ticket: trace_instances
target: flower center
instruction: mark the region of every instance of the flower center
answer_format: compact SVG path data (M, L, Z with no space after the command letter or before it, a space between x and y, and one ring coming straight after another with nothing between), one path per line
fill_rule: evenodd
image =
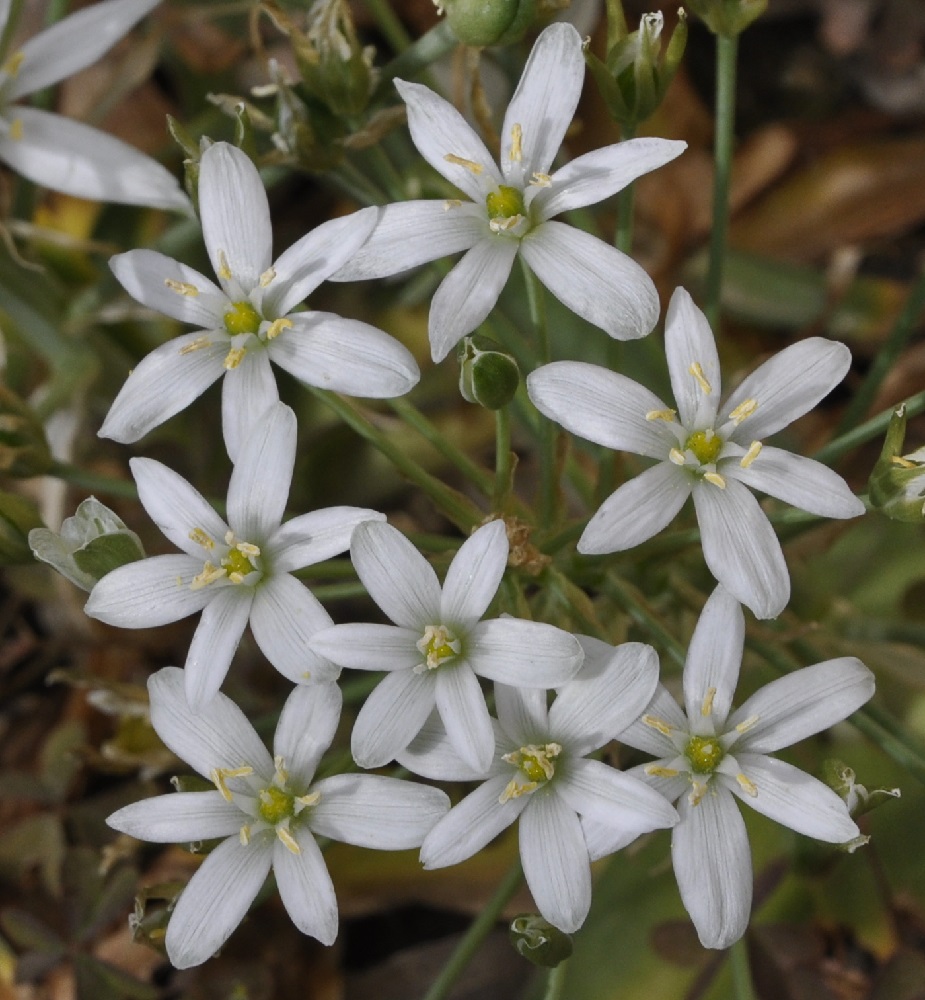
M224 539L227 549L216 566L210 559L205 562L201 573L194 577L190 585L191 589L197 590L221 580L226 580L235 586L246 582L255 583L252 574L262 572L263 568L260 561L261 549L253 543L236 540L232 531L228 531ZM199 527L190 532L190 538L211 553L216 549L216 543Z
M415 669L419 672L434 669L455 658L460 654L462 646L461 641L450 629L443 625L428 625L425 629L423 636L416 644L417 648L425 658L426 662Z
M562 753L562 745L551 742L544 745L527 745L501 757L504 761L515 766L517 771L499 798L500 803L531 793L554 777L555 767L553 761Z
M684 753L689 761L694 772L698 774L711 774L719 764L724 756L724 751L718 739L714 737L704 737L692 736Z
M701 465L710 465L716 462L722 450L723 444L723 439L709 428L704 430L695 431L689 436L685 444L685 450L691 451Z
M237 335L249 333L254 334L258 333L262 321L262 317L249 301L239 301L232 304L231 308L224 314L224 322L226 330L233 335Z
M489 217L489 228L496 233L506 232L514 227L526 217L526 210L522 190L506 185L500 185L497 189L489 193L486 198L486 205Z
M259 792L257 799L257 811L260 818L269 825L275 826L286 819L291 819L295 812L295 796L272 784Z

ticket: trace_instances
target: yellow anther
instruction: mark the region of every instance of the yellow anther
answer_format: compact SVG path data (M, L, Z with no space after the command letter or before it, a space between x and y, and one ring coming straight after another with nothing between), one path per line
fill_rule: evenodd
M242 347L232 347L224 359L223 366L226 370L234 370L240 365L246 354L246 349Z
M703 479L720 489L726 489L726 481L722 476L714 472L711 472L704 474Z
M737 425L750 416L757 410L758 404L755 399L751 398L745 400L733 409L728 417Z
M273 267L270 267L259 276L258 283L261 288L265 288L271 284L276 277L277 273Z
M24 57L24 53L20 50L11 55L2 67L2 72L11 77L15 77L18 73L21 67Z
M645 725L656 730L666 736L670 736L674 728L666 721L658 717L646 714L642 716L640 721Z
M422 636L417 642L416 646L418 650L425 658L425 663L418 665L415 669L418 673L437 668L443 663L456 657L461 651L462 646L460 641L453 632L443 625L427 625Z
M676 411L670 408L648 411L645 415L646 421L654 421L661 420L667 422L673 422L676 415Z
M686 462L685 454L676 448L672 448L669 453L669 459L674 465L683 466Z
M226 784L227 780L233 778L246 777L253 774L253 768L249 766L242 766L234 769L220 768L210 770L210 779L219 791L224 799L229 802L233 801L233 797Z
M199 289L194 285L190 283L175 280L167 277L164 281L165 286L173 292L182 296L194 298L200 294Z
M445 212L462 206L462 202L460 199L446 199L443 204L443 208Z
M248 846L251 838L251 832L249 824L245 824L240 828L239 835L239 839L242 846Z
M736 775L736 781L746 794L752 797L756 797L758 794L758 789L755 783L750 780L743 772Z
M260 547L252 543L244 541L236 542L235 549L244 555L249 558L255 558L260 556L261 552Z
M541 187L545 188L551 186L552 182L552 177L548 174L534 171L529 182L531 186Z
M692 782L692 790L689 796L689 802L691 806L698 806L708 791L708 782Z
M891 459L892 464L894 464L902 468L907 469L918 468L917 464L901 456L892 456Z
M224 250L220 250L218 253L218 258L219 264L217 272L218 276L224 280L228 280L233 277L226 254Z
M505 232L515 227L521 220L523 216L515 216L504 218L493 218L489 220L489 227L492 232L497 233Z
M220 579L224 579L227 573L226 568L214 566L211 562L206 562L201 573L194 577L190 584L190 589L195 591L203 588Z
M275 774L276 778L281 784L285 784L288 779L288 773L285 767L285 761L282 755L275 755L274 760Z
M301 855L301 849L299 845L287 828L281 826L276 828L276 833L279 839L290 852L296 855Z
M179 354L184 355L189 354L202 349L212 346L212 340L207 336L200 336L190 343L179 349Z
M446 161L455 165L461 166L468 170L473 174L478 175L482 173L484 169L482 165L473 161L448 152L444 157Z
M203 529L196 527L190 532L188 537L195 543L209 550L214 549L215 543L207 533Z
M19 117L10 122L8 134L10 139L14 141L18 141L22 140L24 132L24 128L22 120Z
M714 687L710 687L706 693L702 703L701 714L704 718L711 714L717 689Z
M232 584L239 585L243 583L245 579L245 575L238 571L233 571L228 574L228 579Z
M523 132L522 127L518 122L512 126L511 135L510 162L521 162L522 158L522 144Z
M285 330L293 327L292 321L286 318L278 318L271 323L266 333L266 339L270 341L274 339Z
M554 741L541 746L530 744L502 756L502 760L516 767L518 771L506 787L499 798L499 804L529 793L553 777L555 772L554 759L562 753L562 746Z
M743 468L749 468L761 452L763 446L760 441L753 441L745 455L744 455L740 461L740 466Z
M517 798L535 791L539 784L538 782L525 782L519 781L515 776L508 784L503 791L498 800L499 804L503 804L513 798Z
M736 732L740 733L744 733L753 728L755 724L759 721L759 715L753 715L737 725L735 728Z
M318 791L296 797L294 801L305 807L310 807L315 805L321 800L321 795Z
M678 776L680 772L678 770L657 765L652 764L645 767L645 773L652 776L667 778L673 778Z
M704 394L709 395L712 391L712 387L706 378L701 365L699 362L693 362L689 369L689 373L695 378Z

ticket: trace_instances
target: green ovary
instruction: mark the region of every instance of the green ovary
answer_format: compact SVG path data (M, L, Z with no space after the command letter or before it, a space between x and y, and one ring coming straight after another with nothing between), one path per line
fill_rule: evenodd
M696 737L691 737L684 754L690 762L694 772L701 774L708 774L713 772L724 757L724 751L717 737Z
M259 817L265 822L274 827L286 819L291 818L295 815L295 804L294 797L276 786L272 785L260 791L257 801L257 809Z
M256 334L259 330L262 318L255 308L247 301L240 301L232 304L231 308L224 314L224 322L226 330L233 335L238 335L248 333Z
M685 444L685 450L691 451L702 465L714 464L718 459L723 447L723 439L710 429L693 432L688 438Z
M243 577L254 571L254 567L249 558L242 552L238 549L234 548L229 551L227 555L222 561L222 565L227 571L229 576L236 573Z
M489 216L493 219L507 219L526 215L526 210L522 193L519 189L502 184L498 189L488 194L486 198L486 204Z

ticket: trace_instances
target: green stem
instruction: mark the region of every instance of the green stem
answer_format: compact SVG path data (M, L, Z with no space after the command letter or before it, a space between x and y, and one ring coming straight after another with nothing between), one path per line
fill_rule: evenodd
M455 983L499 918L504 908L520 887L523 877L519 859L507 873L492 898L471 925L425 996L424 1000L445 1000Z
M374 99L386 93L394 93L390 85L393 78L414 79L429 66L456 47L459 43L458 39L447 21L443 19L433 28L401 51L399 55L385 66L382 70Z
M513 470L512 465L510 411L508 406L503 406L495 411L495 440L496 444L495 465L495 476L493 498L493 509L495 513L502 514L504 510L511 491Z
M633 621L647 632L653 640L663 647L675 662L683 667L686 657L686 650L662 624L655 613L632 586L611 573L606 578L605 589L608 594L630 617Z
M563 1000L565 993L564 989L569 960L567 959L548 971L546 983L546 987L543 1000Z
M412 40L401 21L393 11L389 0L364 0L364 4L372 15L382 33L393 49L401 54L411 46Z
M837 430L837 434L844 434L857 425L867 412L884 379L897 360L916 327L920 315L925 307L925 274L923 274L912 287L903 309L886 342L877 352L873 362L863 382L846 409Z
M731 946L729 954L735 1000L757 1000L752 978L748 953L747 944L744 938L741 938Z
M118 479L86 471L68 463L54 462L47 475L64 480L72 485L99 493L126 498L137 499L138 495L136 484L130 480Z
M536 338L537 350L537 356L540 364L545 364L551 362L551 353L543 287L525 261L522 255L519 255L527 293L529 313Z
M714 153L713 220L710 244L710 258L707 280L705 313L712 329L716 332L718 328L722 284L729 218L729 200L734 133L736 74L738 36L718 35L716 41L716 89Z
M0 60L5 60L8 50L14 34L17 29L25 0L12 0L9 7L6 21L0 34Z
M843 455L852 449L884 434L890 422L895 407L891 407L831 441L812 456L815 460L831 465ZM907 417L910 419L925 411L925 390L911 397L905 403Z

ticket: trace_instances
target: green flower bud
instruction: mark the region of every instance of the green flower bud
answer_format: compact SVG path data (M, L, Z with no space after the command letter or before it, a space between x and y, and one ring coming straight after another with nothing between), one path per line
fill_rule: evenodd
M836 792L845 802L852 817L858 817L890 800L901 797L901 790L897 788L890 789L882 788L869 789L857 782L854 770L842 761L835 759L828 759L823 762L822 775L824 782Z
M554 968L571 956L573 950L572 937L560 930L538 915L534 914L520 914L512 920L509 929L509 936L512 945L519 954L535 965L546 968Z
M145 554L140 539L108 508L92 497L80 503L74 515L63 522L60 533L55 533L44 527L37 527L29 532L28 543L36 559L49 564L78 587L89 592L98 580L116 568L143 558Z
M0 383L0 473L13 477L26 478L44 474L51 467L52 461L43 426L30 407L12 390Z
M536 14L536 0L442 0L436 5L442 11L457 37L463 44L474 47L480 47L509 44L520 40L534 21Z
M31 530L42 524L41 518L34 504L18 494L0 491L0 565L16 565L30 562L32 557L28 541L28 536Z
M872 506L891 519L908 522L922 522L925 518L925 447L905 455L901 455L906 427L905 406L899 406L892 415L880 456L872 471L869 481L869 496Z
M516 392L520 379L519 369L516 360L491 339L478 335L464 337L457 357L461 365L459 384L461 394L465 400L491 410L498 410L510 403Z
M766 10L768 0L688 0L688 5L707 25L714 34L730 37L736 37Z

